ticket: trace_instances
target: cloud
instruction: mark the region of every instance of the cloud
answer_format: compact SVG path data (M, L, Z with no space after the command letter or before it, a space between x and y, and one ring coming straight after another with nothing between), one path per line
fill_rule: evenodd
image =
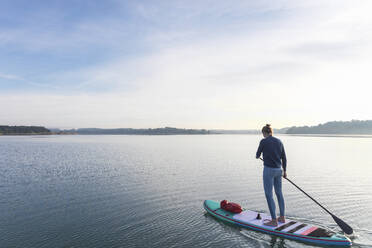
M10 80L24 80L23 78L16 75L8 74L0 73L0 78Z
M77 127L95 126L104 127L146 127L169 126L200 128L253 128L268 121L279 126L311 124L334 119L364 118L372 113L365 107L369 89L372 36L367 31L372 20L368 12L368 3L362 2L355 6L347 2L327 3L320 1L305 2L297 1L259 2L195 2L195 5L181 1L174 1L161 5L132 3L127 23L117 17L97 20L87 20L76 23L71 30L66 30L65 39L54 42L61 31L45 30L44 41L38 41L36 35L32 36L31 28L24 33L19 30L7 41L25 39L29 35L31 41L21 41L32 50L49 51L60 49L57 53L80 54L78 50L94 51L111 54L105 59L101 60L87 56L87 63L72 64L69 68L45 72L38 77L34 89L19 89L17 93L2 95L1 100L13 104L12 112L3 112L1 116L7 116L7 120L20 123L28 120L33 123L40 121L46 125ZM44 94L39 93L44 86Z

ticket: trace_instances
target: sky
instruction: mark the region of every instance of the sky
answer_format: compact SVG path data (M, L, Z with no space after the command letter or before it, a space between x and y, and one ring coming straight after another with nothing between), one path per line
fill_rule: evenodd
M372 14L372 1L366 0L304 1L300 0L244 1L204 0L170 1L68 0L55 1L1 0L0 20L0 125L38 125L54 128L100 127L105 128L152 128L169 126L183 128L228 129L259 129L268 122L275 128L318 124L335 120L372 119L372 105L370 100L372 89Z

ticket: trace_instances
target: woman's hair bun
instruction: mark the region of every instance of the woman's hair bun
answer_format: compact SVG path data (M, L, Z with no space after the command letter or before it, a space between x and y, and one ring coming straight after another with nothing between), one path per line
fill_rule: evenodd
M273 129L271 128L271 124L266 124L262 129L262 133L266 133L271 134L273 133Z

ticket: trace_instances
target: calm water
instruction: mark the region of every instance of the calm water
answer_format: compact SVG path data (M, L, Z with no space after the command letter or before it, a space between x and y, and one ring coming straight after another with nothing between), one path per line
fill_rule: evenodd
M293 241L276 238L223 223L206 214L202 206L204 199L220 200L225 199L240 203L246 208L268 212L262 188L262 163L254 158L260 135L210 135L205 136L38 136L0 137L0 247L213 247L313 247ZM308 137L280 136L285 145L288 159L288 177L323 204L336 215L353 227L356 232L354 247L372 247L372 138L332 137ZM339 231L332 218L288 182L284 182L287 215L297 220L320 224Z

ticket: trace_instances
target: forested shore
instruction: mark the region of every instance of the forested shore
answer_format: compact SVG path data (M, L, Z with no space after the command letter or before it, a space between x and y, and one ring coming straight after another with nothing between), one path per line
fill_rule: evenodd
M42 134L51 134L51 131L48 129L44 127L40 126L14 126L0 125L0 135L23 135Z
M294 126L286 130L286 134L349 134L372 135L372 120L354 120L350 121L335 121L329 122L315 126L302 126L298 127Z

